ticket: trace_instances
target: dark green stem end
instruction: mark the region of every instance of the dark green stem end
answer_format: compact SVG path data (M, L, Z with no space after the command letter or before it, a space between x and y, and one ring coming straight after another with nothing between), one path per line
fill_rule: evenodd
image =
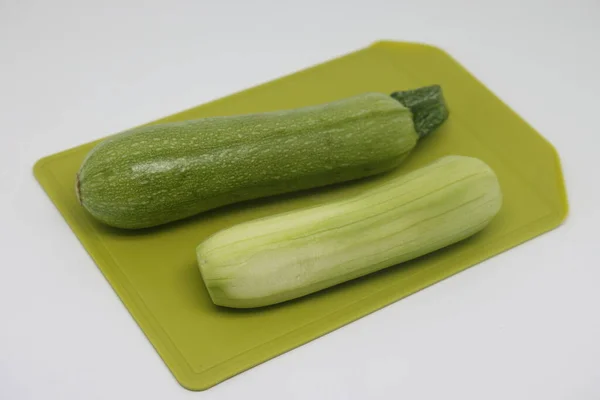
M420 138L424 137L439 127L448 117L449 113L445 103L441 87L438 85L433 85L410 90L393 92L390 96L398 101L412 112L415 129Z

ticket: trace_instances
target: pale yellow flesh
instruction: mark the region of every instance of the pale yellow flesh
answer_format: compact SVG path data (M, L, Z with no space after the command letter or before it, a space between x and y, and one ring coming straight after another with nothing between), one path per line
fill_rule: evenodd
M501 188L494 172L483 162L474 158L459 156L447 156L425 167L381 184L353 198L316 207L273 216L240 224L214 234L197 247L197 256L201 273L212 300L217 305L239 308L259 307L290 300L403 262L439 249L464 239L483 229L500 209L502 202Z

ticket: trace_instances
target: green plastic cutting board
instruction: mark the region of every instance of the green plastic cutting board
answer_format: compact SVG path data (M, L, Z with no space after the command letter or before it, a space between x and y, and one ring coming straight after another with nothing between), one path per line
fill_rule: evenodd
M203 390L256 365L331 331L560 225L567 213L567 201L558 156L550 144L448 55L435 47L412 43L378 42L366 48L308 69L153 122L183 120L201 117L276 110L321 103L368 91L390 92L432 84L441 84L450 110L450 117L442 128L421 142L407 161L395 173L402 174L449 153L478 157L490 165L498 175L504 195L503 207L495 219L484 231L465 241L421 258L298 300L263 309L235 310L216 307L211 303L196 265L195 246L208 235L242 221L350 195L359 186L373 183L368 181L254 201L227 207L180 222L140 232L122 231L104 226L89 217L77 203L74 188L75 175L84 157L96 141L40 159L34 167L35 176L181 385L192 390Z

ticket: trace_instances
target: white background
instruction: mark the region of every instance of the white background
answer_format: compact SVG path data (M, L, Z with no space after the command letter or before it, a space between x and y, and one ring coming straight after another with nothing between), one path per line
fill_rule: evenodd
M50 1L0 0L0 349L0 399L392 399L600 399L600 200L598 185L600 150L600 4L598 0L538 1L347 0L343 1L306 0L290 2L273 0L233 1ZM33 177L32 166L38 158L270 80L363 47L379 39L427 42L444 48L555 145L562 158L572 210L564 226L337 331L202 392L190 392L179 386Z

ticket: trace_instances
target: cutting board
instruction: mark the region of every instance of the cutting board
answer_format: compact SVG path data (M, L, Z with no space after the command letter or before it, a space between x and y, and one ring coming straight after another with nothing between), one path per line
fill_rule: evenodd
M369 91L390 92L433 84L441 84L451 115L440 129L422 141L404 164L393 173L403 174L445 155L456 154L477 157L489 164L498 175L504 197L502 210L486 229L465 241L420 258L297 300L262 309L238 310L221 308L212 304L203 284L195 259L195 246L209 235L240 222L349 196L371 181L355 182L248 202L226 207L160 227L139 231L126 231L107 227L91 218L78 204L74 189L75 175L84 157L98 140L45 157L35 164L34 174L49 197L180 384L191 390L203 390L254 366L301 345L537 236L560 225L567 213L567 200L558 156L552 145L501 101L449 55L438 48L415 43L377 42L370 46L307 69L149 123L184 120L202 117L287 109L326 102Z

